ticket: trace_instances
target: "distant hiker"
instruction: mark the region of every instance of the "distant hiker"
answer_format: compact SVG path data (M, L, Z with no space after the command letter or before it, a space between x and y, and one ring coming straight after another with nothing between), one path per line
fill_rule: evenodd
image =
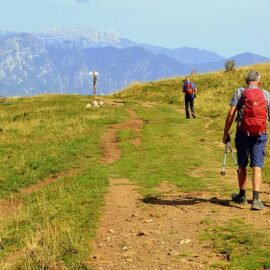
M189 108L190 106L191 113L193 118L196 118L194 108L194 99L196 96L197 89L195 84L190 81L189 78L185 78L187 79L183 80L182 92L185 94L185 106L186 118L189 119L190 117Z
M252 179L253 183L253 195L251 209L256 210L261 210L264 206L259 198L259 194L261 181L261 173L265 156L265 150L267 139L267 120L269 119L270 105L270 95L267 91L260 88L261 84L261 75L256 71L250 71L246 77L246 82L247 86L244 89L243 87L236 90L229 104L231 106L226 119L224 130L223 142L227 143L230 138L229 133L232 124L236 114L237 127L235 140L235 144L237 151L237 158L239 169L238 174L239 194L232 194L232 200L236 203L243 204L247 204L246 193L246 168L249 160L253 173Z

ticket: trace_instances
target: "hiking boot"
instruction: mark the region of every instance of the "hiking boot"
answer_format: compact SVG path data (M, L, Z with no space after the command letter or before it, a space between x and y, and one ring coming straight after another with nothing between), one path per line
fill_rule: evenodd
M247 205L248 203L246 197L247 196L241 196L238 194L233 194L232 197L233 202L237 203L238 204Z
M262 210L264 208L264 204L259 200L255 199L252 201L251 210Z
M195 118L196 118L195 114L192 114L192 117Z

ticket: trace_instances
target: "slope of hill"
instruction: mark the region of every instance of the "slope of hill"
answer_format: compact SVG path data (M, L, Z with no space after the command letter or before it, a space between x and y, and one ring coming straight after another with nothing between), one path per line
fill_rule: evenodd
M89 71L94 70L98 70L101 75L98 81L98 89L100 94L106 94L124 87L133 81L145 81L154 80L166 76L175 76L180 73L184 74L189 72L189 66L182 64L176 60L163 55L156 55L149 52L142 48L136 47L132 47L124 49L119 49L111 47L97 48L90 48L83 50L73 50L75 49L64 50L51 47L48 50L51 57L61 75L63 89L68 93L79 92L77 93L86 94L91 91L91 79L89 75Z
M231 73L222 72L214 72L206 74L200 74L192 75L191 79L196 83L198 90L197 108L201 114L208 117L211 116L215 118L218 117L227 110L229 100L234 90L241 86L245 86L245 81L244 79L247 72L251 69L255 69L262 73L263 81L263 87L270 90L270 80L269 75L270 64L258 64L256 65L241 68L235 72ZM128 87L123 91L114 94L115 97L127 100L135 100L138 102L148 101L155 102L164 102L170 104L179 104L183 106L183 101L181 89L183 77L178 77L155 82L141 83L136 83Z
M22 95L33 95L38 93L37 90L41 93L46 93L58 91L61 92L61 87L59 74L47 51L47 49L41 41L30 34L18 34L5 37L2 38L0 45L0 94L5 96Z
M236 64L238 67L241 66L250 65L254 64L259 63L269 62L270 60L269 58L261 56L260 55L248 52L240 54L239 54L232 57L227 60L235 60Z
M242 53L229 58L224 60L206 63L193 66L193 69L197 70L197 71L202 73L211 71L224 69L225 62L228 60L234 60L236 64L237 67L256 64L261 63L270 62L270 59L256 54L250 53Z
M205 50L194 48L185 47L173 49L169 49L155 46L147 44L140 45L150 51L157 54L163 54L176 59L177 60L183 63L196 65L210 62L225 61L225 58L215 53Z

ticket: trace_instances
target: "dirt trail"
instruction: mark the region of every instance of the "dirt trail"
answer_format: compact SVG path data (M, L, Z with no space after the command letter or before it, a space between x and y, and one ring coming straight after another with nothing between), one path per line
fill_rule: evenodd
M206 269L210 262L217 261L221 259L217 254L213 253L206 243L202 244L199 240L199 235L206 225L201 222L205 219L205 213L203 213L199 207L193 208L197 204L207 204L199 200L191 199L181 196L159 198L147 198L143 201L141 197L136 190L136 186L129 182L128 179L112 179L110 191L106 199L103 218L95 240L93 244L93 253L90 263L94 269L106 269L117 270L132 269L136 270L143 269ZM161 187L160 191L165 188Z
M137 192L137 186L127 179L111 179L109 191L106 198L100 225L95 239L92 243L92 253L88 262L94 270L132 270L164 269L178 270L209 269L209 266L215 262L225 262L228 258L223 254L218 254L212 249L210 244L205 241L200 240L201 234L207 230L209 222L215 222L216 226L222 225L231 219L245 218L247 222L258 225L258 217L260 221L259 228L270 228L269 215L265 215L261 212L250 211L249 207L243 208L232 204L228 197L223 197L217 192L193 192L185 193L181 192L174 186L165 182L156 189L160 193L160 197L144 198ZM110 165L120 158L121 152L117 147L116 134L123 128L131 128L139 132L143 125L143 121L139 120L135 112L129 111L131 119L125 123L112 126L102 139L104 157L102 161ZM262 189L267 191L262 194L262 199L266 202L266 206L269 206L268 194L269 186L264 184ZM237 187L234 177L226 176L225 182L229 182ZM228 174L234 175L235 170L231 169Z
M121 150L117 145L117 135L120 130L125 129L131 129L138 133L141 129L143 126L143 120L139 119L135 111L129 110L128 111L129 113L131 118L123 123L112 125L108 131L102 136L101 143L102 151L103 155L102 162L106 164L112 164L118 160L121 156ZM136 146L140 146L140 138L136 138L133 142Z
M136 186L127 179L112 179L110 189L106 199L101 225L97 233L97 237L93 243L93 252L89 264L96 270L108 269L115 270L137 270L168 269L175 270L208 269L211 264L228 260L225 255L216 253L208 242L200 240L201 234L207 230L209 222L215 222L219 227L231 219L245 218L246 222L253 224L258 227L258 219L260 219L259 228L269 228L269 216L262 213L250 211L249 207L242 208L231 204L229 199L209 192L196 192L184 193L180 192L172 185L164 183L157 189L162 195L158 197L142 198L136 190Z

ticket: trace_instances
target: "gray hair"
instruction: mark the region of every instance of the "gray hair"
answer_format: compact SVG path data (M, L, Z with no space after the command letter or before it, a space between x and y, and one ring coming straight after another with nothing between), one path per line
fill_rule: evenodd
M246 77L246 81L247 83L253 81L257 81L258 83L261 79L261 76L259 72L255 71L252 71L248 72L248 73Z

